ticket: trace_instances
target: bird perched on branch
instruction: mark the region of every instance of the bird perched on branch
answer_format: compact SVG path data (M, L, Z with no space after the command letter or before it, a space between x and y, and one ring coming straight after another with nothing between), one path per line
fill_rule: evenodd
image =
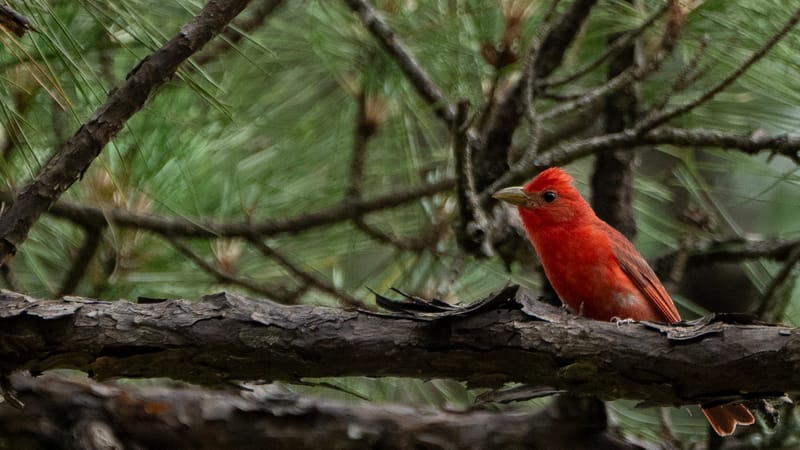
M560 168L548 168L523 187L506 188L494 193L494 198L517 206L525 229L542 263L546 276L563 302L583 316L604 321L631 319L639 321L655 321L678 322L681 318L671 298L654 272L628 239L597 216L572 183L572 178ZM754 423L754 417L742 403L707 408L702 411L717 434L724 436L732 434L738 424L748 425Z

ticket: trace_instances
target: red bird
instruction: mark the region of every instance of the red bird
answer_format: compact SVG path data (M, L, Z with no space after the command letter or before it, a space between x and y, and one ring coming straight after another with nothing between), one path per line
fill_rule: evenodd
M548 168L523 187L514 187L503 189L494 194L494 198L516 205L529 238L541 260L546 275L561 300L580 314L597 320L632 319L639 321L679 322L681 318L671 298L654 272L628 239L597 216L572 183L572 178L560 168ZM743 404L733 404L703 409L704 414L717 434L724 436L732 434L738 424L748 425L754 423L754 417Z

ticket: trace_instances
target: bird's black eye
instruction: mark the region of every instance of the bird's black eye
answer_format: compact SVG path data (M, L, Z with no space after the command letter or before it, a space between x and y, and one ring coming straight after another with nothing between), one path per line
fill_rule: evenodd
M543 194L543 198L545 202L550 203L556 200L558 194L554 191L545 191Z

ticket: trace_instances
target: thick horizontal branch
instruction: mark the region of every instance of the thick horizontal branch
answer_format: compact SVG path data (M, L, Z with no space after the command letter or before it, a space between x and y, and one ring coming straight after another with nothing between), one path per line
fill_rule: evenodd
M719 317L685 325L613 324L580 318L517 293L515 286L469 308L435 307L439 312L383 314L309 306L284 306L223 293L206 297L198 301L172 300L151 304L135 304L124 301L108 302L72 297L51 301L36 300L6 291L0 292L0 359L8 369L42 370L69 367L83 370L98 378L123 377L168 377L209 385L236 380L297 380L302 378L357 375L380 376L437 377L464 380L475 386L498 386L507 381L541 384L580 393L591 393L606 399L626 398L643 400L648 404L711 403L778 395L800 389L800 331L786 327L724 323Z
M497 448L550 448L553 441L568 435L571 445L621 449L638 448L603 428L562 418L554 420L534 411L443 411L428 407L413 407L393 404L345 403L300 396L278 386L255 386L243 391L212 391L196 388L110 386L82 379L72 380L51 374L35 378L21 375L14 376L12 384L26 406L22 411L0 405L0 434L9 448L35 440L40 448L109 448L95 444L101 439L105 443L115 442L117 448L209 449L322 448L370 449L379 448L474 449Z

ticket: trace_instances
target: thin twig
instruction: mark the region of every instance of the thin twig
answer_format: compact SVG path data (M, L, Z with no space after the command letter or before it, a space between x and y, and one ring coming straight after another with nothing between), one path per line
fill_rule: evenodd
M684 90L689 86L691 82L696 81L696 76L698 72L698 67L708 48L709 42L708 36L700 41L699 47L692 57L687 65L683 69L671 86L669 92L663 96L663 98L655 103L651 108L651 112L663 110L663 109L674 95Z
M124 84L110 93L106 101L46 163L35 177L21 189L10 209L0 219L0 263L5 262L26 239L29 231L34 224L72 184L76 182L110 141L120 132L127 122L176 71L179 65L212 39L240 12L247 6L249 0L210 0L200 12L195 16L168 42L159 49L145 58L131 71Z
M555 87L570 83L582 77L598 67L611 56L619 52L628 46L667 11L669 5L665 2L662 6L640 25L635 29L628 32L622 35L611 44L607 46L606 50L594 60L586 64L571 74L557 79L547 79L537 82L537 88Z
M309 286L326 293L336 298L346 305L352 307L365 308L365 304L345 291L338 289L332 284L324 278L318 277L310 272L302 269L281 253L269 246L260 239L254 237L250 241L263 255L274 260L293 275L305 283Z
M793 247L782 267L770 282L766 290L755 314L763 320L771 322L777 322L782 320L785 310L791 296L784 292L782 299L778 297L792 274L795 267L800 261L800 242Z
M249 9L251 13L246 19L239 23L235 27L229 25L221 34L221 40L216 42L203 51L196 57L192 59L193 63L197 65L203 65L215 60L219 59L220 55L226 52L243 39L246 34L253 31L265 23L268 18L285 2L282 0L262 0L260 5L251 6Z
M525 113L530 123L529 141L525 152L523 153L522 158L533 157L538 151L541 132L541 119L537 113L535 105L536 95L537 74L534 68L540 52L542 43L541 34L538 30L534 34L529 45L529 50L526 56L524 68L525 84L525 95L524 100ZM511 165L511 160L508 164Z
M395 61L421 97L432 106L436 115L449 126L455 118L455 108L448 103L443 92L423 66L418 62L404 43L398 38L381 13L374 8L367 0L344 0L351 10L357 13L364 25L378 41L384 49Z
M261 284L254 281L238 277L220 270L206 261L199 255L193 251L187 246L174 237L166 236L165 239L180 253L195 264L200 269L210 275L218 282L233 285L240 286L283 304L296 304L298 299L297 291L290 290L282 286Z
M627 87L659 69L670 52L671 49L663 48L655 52L652 58L643 64L636 66L632 66L602 85L598 86L587 91L573 100L561 103L540 115L542 121L550 121L558 117L572 112L585 107Z
M466 190L465 194L471 208L472 214L478 229L469 234L478 234L481 238L481 247L483 255L490 257L494 255L494 250L487 231L490 226L486 213L478 199L474 170L473 165L472 146L467 144L464 148L464 174L466 182Z
M83 244L73 260L69 271L65 277L59 290L56 296L61 298L65 295L72 294L87 272L88 267L98 250L102 241L102 229L92 228L84 228L84 240Z
M775 33L764 45L755 52L733 72L715 86L696 99L683 105L672 108L660 113L644 119L637 127L640 132L648 130L667 122L676 117L686 113L696 108L710 100L733 83L745 73L748 69L762 58L784 37L795 27L800 19L800 8L798 8L782 28Z
M399 236L388 233L373 225L369 224L363 216L354 218L352 222L354 226L376 242L389 245L400 250L416 253L421 253L427 251L435 252L435 248L441 234L435 226L427 231L419 231L420 238L416 238Z

